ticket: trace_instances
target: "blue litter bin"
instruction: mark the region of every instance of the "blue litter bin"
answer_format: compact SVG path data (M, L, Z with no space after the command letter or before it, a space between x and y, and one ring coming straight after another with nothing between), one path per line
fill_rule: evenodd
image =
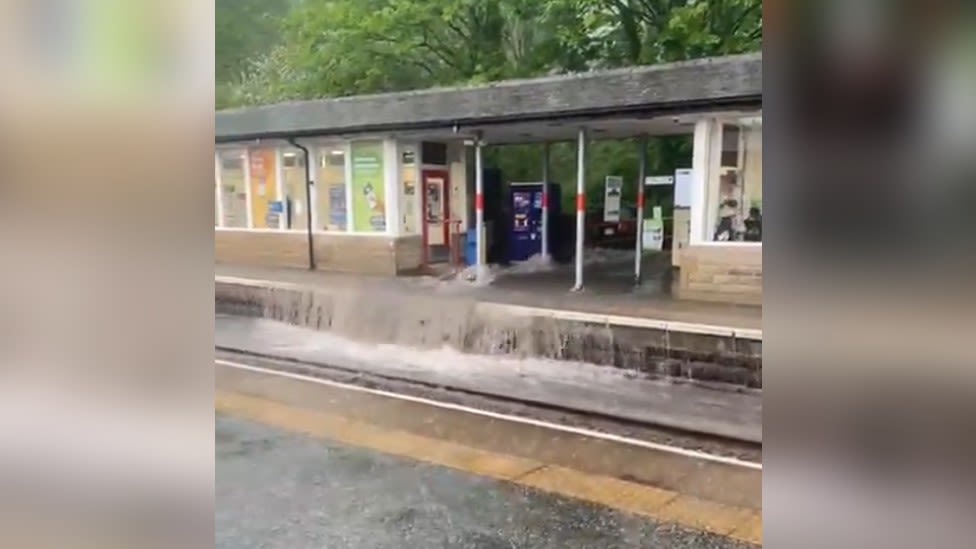
M465 261L467 266L475 265L477 262L477 232L475 228L467 229L465 241Z

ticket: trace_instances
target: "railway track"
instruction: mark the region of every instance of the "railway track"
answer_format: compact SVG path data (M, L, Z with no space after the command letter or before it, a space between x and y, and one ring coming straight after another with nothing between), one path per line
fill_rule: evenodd
M356 369L328 364L316 363L245 351L215 345L215 360L219 365L308 380L355 390L369 391L387 397L413 401L466 413L488 416L500 420L521 423L673 453L704 460L761 470L762 452L761 444L616 417L611 415L578 410L570 406L536 401L432 383L403 377L364 372Z

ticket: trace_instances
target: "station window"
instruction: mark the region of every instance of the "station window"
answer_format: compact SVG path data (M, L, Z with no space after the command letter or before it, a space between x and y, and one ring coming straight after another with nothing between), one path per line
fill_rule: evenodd
M400 157L399 179L400 187L400 203L402 209L400 235L412 235L421 234L419 213L420 207L420 199L417 188L417 163L416 152L413 145L406 145L401 148Z
M304 153L297 149L285 148L282 152L282 173L283 179L282 190L284 194L282 198L282 212L285 216L285 227L292 230L305 229L306 225L307 208L304 157Z
M223 215L222 226L230 228L244 228L248 227L247 216L247 183L245 170L246 154L242 151L226 151L220 153L219 158L220 177L217 198L220 202L220 210Z
M720 242L762 242L762 121L761 116L721 123L718 142L712 145L720 148L720 153L712 156L714 164L710 166L707 198L709 219L707 239Z
M386 218L386 201L384 149L384 142L380 140L356 141L350 144L351 192L349 198L352 208L352 230L358 233L382 233L387 231ZM394 195L393 200L398 199Z
M278 229L282 213L276 206L279 199L277 191L277 152L275 148L266 148L262 149L250 149L248 156L248 169L252 224L254 228L269 229Z
M347 214L346 179L346 153L344 145L321 146L318 150L319 159L316 177L316 209L317 225L319 230L344 232L348 230Z

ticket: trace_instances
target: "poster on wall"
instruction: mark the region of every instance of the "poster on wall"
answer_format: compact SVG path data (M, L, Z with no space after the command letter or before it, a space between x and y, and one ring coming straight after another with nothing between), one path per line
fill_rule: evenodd
M623 178L619 176L606 176L605 182L604 218L604 222L620 222L620 217L621 200L623 185Z
M358 232L381 232L386 230L385 210L383 156L383 143L378 140L368 142L355 142L351 144L352 160L352 199L354 218L354 230Z
M342 231L346 230L347 216L346 193L345 184L341 183L337 183L329 186L329 224L331 228Z
M277 228L279 221L277 216L269 215L269 204L276 196L275 161L275 153L273 149L263 149L259 150L250 150L249 155L249 160L251 196L251 214L255 228Z

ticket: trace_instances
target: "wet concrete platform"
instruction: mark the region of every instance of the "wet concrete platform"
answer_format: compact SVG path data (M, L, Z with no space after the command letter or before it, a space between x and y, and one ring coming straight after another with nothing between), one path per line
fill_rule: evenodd
M215 368L216 409L217 547L527 547L716 547L747 547L733 540L756 543L761 539L761 471L611 440L591 437L344 388L218 364Z
M216 420L216 449L215 547L231 549L264 548L301 549L340 548L398 549L408 547L481 549L522 548L623 548L656 547L680 549L736 549L750 546L723 537L657 522L617 511L481 477L323 440L317 440L219 414Z

